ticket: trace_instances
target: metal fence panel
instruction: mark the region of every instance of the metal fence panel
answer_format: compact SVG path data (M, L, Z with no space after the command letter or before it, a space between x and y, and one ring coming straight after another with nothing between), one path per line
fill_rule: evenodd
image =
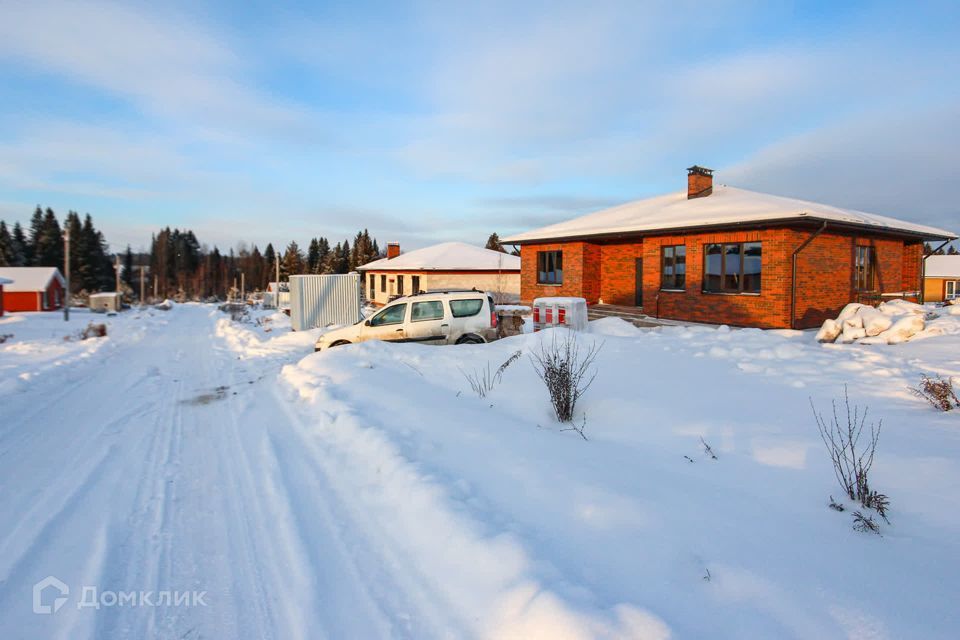
M361 319L360 278L358 273L329 275L298 275L290 276L290 313L292 328L296 331L332 325L344 325L356 323Z

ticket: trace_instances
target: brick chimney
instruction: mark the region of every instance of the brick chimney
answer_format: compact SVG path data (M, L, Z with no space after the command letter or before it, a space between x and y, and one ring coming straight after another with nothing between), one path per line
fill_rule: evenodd
M398 257L400 254L400 246L399 242L388 242L387 247L387 259L392 259Z
M688 191L687 198L691 199L708 196L712 194L713 180L712 174L713 170L695 165L688 168Z

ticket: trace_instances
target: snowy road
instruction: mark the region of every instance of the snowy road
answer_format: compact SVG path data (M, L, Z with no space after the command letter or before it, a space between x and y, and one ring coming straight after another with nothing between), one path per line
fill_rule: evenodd
M302 427L276 389L275 363L251 370L213 336L217 313L203 307L178 307L175 322L161 314L147 320L148 328L125 338L99 363L90 359L44 377L19 392L4 397L0 444L0 638L65 638L258 638L379 637L442 633L441 628L394 628L395 620L432 618L405 610L378 558L364 551L362 535L352 529L311 450L302 440ZM56 613L38 616L31 608L33 584L52 575L70 587L67 603ZM84 586L99 592L137 593L138 602L97 608L81 606ZM161 592L195 593L191 606L166 606Z

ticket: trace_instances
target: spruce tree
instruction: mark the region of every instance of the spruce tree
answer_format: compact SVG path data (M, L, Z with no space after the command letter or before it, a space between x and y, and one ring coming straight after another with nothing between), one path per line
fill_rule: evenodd
M128 243L123 259L123 269L122 280L132 291L134 288L134 258L132 250Z
M29 236L28 241L25 246L25 257L29 265L36 265L37 251L36 252L37 245L43 232L44 214L40 206L38 204L31 218Z
M499 238L498 234L495 232L488 237L485 247L486 249L500 252L505 253L507 252L502 245Z
M28 241L20 223L16 222L14 225L11 241L11 245L10 266L26 266L29 264L28 253Z
M34 264L38 266L52 266L63 269L63 239L60 225L52 208L47 208L43 216L39 232L34 241Z
M10 266L12 254L12 238L5 222L0 219L0 266Z
M306 266L307 273L316 273L319 257L319 243L317 238L312 238L309 244L307 255Z

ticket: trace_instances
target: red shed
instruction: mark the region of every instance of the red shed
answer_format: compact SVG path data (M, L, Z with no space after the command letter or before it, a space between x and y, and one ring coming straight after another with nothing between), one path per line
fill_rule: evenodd
M2 304L3 310L8 312L29 311L47 311L59 309L63 307L65 281L56 267L2 267L0 271L0 281L5 280L10 282L3 287Z

